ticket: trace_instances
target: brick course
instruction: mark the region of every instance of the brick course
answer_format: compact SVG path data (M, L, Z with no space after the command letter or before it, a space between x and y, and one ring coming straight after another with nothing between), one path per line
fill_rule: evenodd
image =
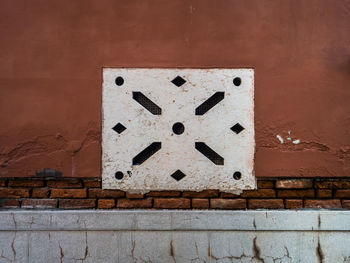
M209 199L201 199L196 198L192 199L192 208L199 209L208 209L209 207Z
M293 188L297 189L308 188L312 188L313 182L311 181L313 180L292 179L294 180L277 180L276 183L276 188L286 188L288 189Z
M86 189L52 189L51 192L51 197L54 198L86 198L87 196Z
M59 202L59 208L68 209L82 209L95 208L96 202L96 200L94 199L60 199Z
M121 191L117 190L112 190L94 189L89 189L89 197L92 198L115 198L124 197L125 193Z
M341 208L341 201L338 199L331 199L329 200L305 200L305 208L328 208L326 209L333 208Z
M97 208L102 209L109 209L115 207L115 200L113 199L99 199L98 202Z
M29 197L30 194L29 189L18 189L4 188L0 188L0 198L24 198Z
M285 202L285 208L290 209L296 209L303 208L303 200L299 199L286 199Z
M45 198L49 197L49 192L50 192L48 188L36 188L38 189L33 189L32 192L32 198Z
M244 199L211 199L210 202L210 207L214 209L245 209L246 207L246 200Z
M44 182L40 180L10 180L8 183L8 187L28 187L33 188L40 187L44 186Z
M277 198L301 198L310 197L314 197L314 190L312 189L305 190L304 189L300 190L278 190Z
M179 191L152 191L148 193L147 192L146 196L151 197L177 197L181 196L181 192Z
M20 201L16 199L0 199L0 208L7 208L5 209L12 208L19 208L20 206Z
M166 209L183 209L190 208L190 199L180 198L155 198L154 201L154 206L155 208Z
M57 206L57 200L53 199L26 199L22 201L22 208L38 208L42 209L49 208L56 208Z
M117 202L117 207L120 208L151 208L152 206L152 199L118 199Z
M199 192L189 191L153 191L145 194L133 193L128 193L118 190L101 189L101 178L93 179L89 178L75 179L30 178L26 179L10 178L2 178L0 182L0 208L6 209L13 208L37 209L48 208L73 209L132 209L136 208L141 209L236 209L298 209L305 208L316 209L320 208L327 209L350 209L350 179L322 179L318 178L312 179L305 178L301 179L271 179L265 178L257 181L258 189L245 191L241 194L235 194L220 192L216 190L208 190Z
M50 180L47 182L47 186L51 188L70 188L68 189L75 188L81 188L82 186L82 182L79 180L62 180L64 181L56 180Z
M282 199L252 199L248 200L248 208L253 209L282 209L284 208L284 204Z

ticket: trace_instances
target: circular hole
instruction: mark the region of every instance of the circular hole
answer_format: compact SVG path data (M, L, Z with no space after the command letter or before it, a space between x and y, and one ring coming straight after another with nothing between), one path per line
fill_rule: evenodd
M237 171L235 173L234 171L233 177L236 181L237 180L241 179L241 172Z
M120 86L123 85L124 81L124 79L123 78L119 76L119 78L118 76L115 80L116 85Z
M120 171L119 171L115 173L115 177L117 180L121 180L123 177L123 173Z
M237 77L233 79L233 84L236 86L240 86L241 82L241 78Z
M184 132L184 128L185 129L183 124L179 122L178 122L174 124L172 128L173 132L178 135L182 134Z

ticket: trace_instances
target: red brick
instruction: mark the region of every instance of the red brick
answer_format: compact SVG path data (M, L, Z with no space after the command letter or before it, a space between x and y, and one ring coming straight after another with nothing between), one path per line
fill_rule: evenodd
M29 197L30 194L29 189L18 189L4 188L0 188L0 198L25 198Z
M274 188L274 181L272 180L258 180L257 183L257 188L259 189L263 189Z
M299 199L286 199L285 201L285 205L287 209L294 209L303 208L303 200Z
M328 208L326 209L333 208L341 208L341 204L340 200L336 199L331 199L327 200L305 200L304 203L304 207L307 208Z
M350 198L350 189L348 190L335 190L335 197L340 198Z
M4 180L0 180L0 187L4 187L6 185L6 181Z
M240 195L233 194L231 193L221 192L220 195L221 198L236 198L240 196Z
M40 187L44 186L44 182L40 180L10 180L8 183L8 187L27 187L31 188Z
M24 208L36 208L40 209L47 208L56 208L57 206L57 200L51 199L26 199L22 201L22 203L21 207Z
M210 202L210 207L214 209L246 209L246 200L244 199L211 199Z
M49 195L49 189L47 188L36 188L38 189L33 189L32 192L32 198L47 198Z
M177 197L181 195L181 192L179 191L154 191L147 193L146 196L153 197Z
M248 198L246 197L261 198L272 198L276 196L275 190L273 189L260 189L256 190L252 190L244 191L241 195L241 197Z
M342 203L342 207L345 209L350 209L350 200L343 200Z
M155 198L154 201L154 206L155 208L168 209L183 209L190 208L190 199L182 198Z
M289 189L292 188L297 189L308 188L312 188L313 186L313 182L311 181L313 180L292 179L294 180L277 180L276 183L276 188L285 188Z
M98 189L95 189L93 188L88 190L89 196L89 197L94 198L118 198L126 196L124 195L126 194L122 191L118 190Z
M83 186L81 181L79 180L51 180L47 181L47 186L51 188L82 188Z
M86 189L52 189L51 192L51 197L54 198L87 198Z
M342 181L315 181L315 186L316 188L329 189L344 189L349 188L350 190L350 181L345 181L345 179L340 180Z
M115 200L113 199L100 199L99 198L97 207L100 209L109 209L115 207Z
M117 207L120 208L151 208L152 206L152 199L118 199L117 202Z
M282 209L284 208L284 204L282 199L249 199L248 201L248 205L249 209Z
M19 200L13 199L0 199L0 207L3 208L19 208L20 205Z
M317 198L332 198L332 190L330 189L317 189L316 194Z
M279 190L277 191L279 199L280 198L297 198L310 197L314 197L314 190L312 189L304 190L300 189L302 190Z
M192 199L192 208L199 209L208 209L209 207L209 200L207 199L194 199L196 198Z
M140 199L144 198L144 195L140 193L126 193L126 198L133 199Z
M87 188L100 188L101 186L101 181L97 180L84 180L84 187Z
M205 198L218 197L219 192L217 191L219 190L206 190L204 191L199 192L191 191L183 192L183 197L190 197Z
M59 206L60 208L71 209L80 209L95 208L96 202L96 200L94 199L60 199L59 202Z

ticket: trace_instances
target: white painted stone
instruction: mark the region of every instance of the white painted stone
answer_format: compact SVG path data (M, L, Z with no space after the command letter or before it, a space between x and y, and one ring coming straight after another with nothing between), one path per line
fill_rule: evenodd
M346 231L350 230L350 211L305 210L295 211L287 210L273 211L269 210L245 211L229 211L211 210L207 211L195 210L187 210L183 211L171 210L162 211L156 210L120 210L116 211L110 210L69 210L51 211L12 210L0 212L0 231L104 231L108 230L119 231L147 231L151 230L158 231L246 231L334 231Z
M56 262L69 263L96 262L107 263L150 262L154 263L175 262L250 262L279 263L290 262L327 263L350 262L350 211L328 211L322 210L304 211L151 211L147 210L131 211L83 211L24 211L12 210L0 212L0 263L15 262L45 263Z
M250 69L113 69L105 68L103 72L103 94L102 169L103 188L116 189L132 192L147 192L153 190L189 190L200 191L206 189L218 189L222 191L238 193L243 189L254 189L256 185L254 174L254 152L255 148L254 133L254 71ZM195 115L195 109L217 92L224 92L224 98L208 111L202 115ZM161 115L154 115L133 98L133 92L140 92L161 108ZM133 164L132 159L154 142L161 142L161 148L144 162L139 165ZM203 142L218 154L224 158L223 165L214 162L194 148L196 142ZM184 124L184 132L178 135L174 133L172 127L177 122ZM187 82L179 87L170 82L177 76L181 76ZM187 175L179 181L170 176L178 170ZM112 129L118 122L127 129L120 133ZM230 129L237 123L244 127L243 131L236 133ZM120 181L116 179L114 174L120 170L124 176ZM116 77L123 77L124 83L120 86L116 85ZM233 84L233 79L237 77L241 78L241 84L237 86ZM241 173L241 179L235 180L232 175L237 171Z

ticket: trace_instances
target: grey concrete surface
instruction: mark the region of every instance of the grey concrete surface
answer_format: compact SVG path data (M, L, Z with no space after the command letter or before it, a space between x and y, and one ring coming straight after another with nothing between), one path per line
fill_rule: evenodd
M317 263L334 262L350 262L350 212L322 210L282 211L151 211L144 210L104 211L99 210L77 211L36 211L10 210L0 212L0 262L166 262L261 262L268 263L297 262Z

